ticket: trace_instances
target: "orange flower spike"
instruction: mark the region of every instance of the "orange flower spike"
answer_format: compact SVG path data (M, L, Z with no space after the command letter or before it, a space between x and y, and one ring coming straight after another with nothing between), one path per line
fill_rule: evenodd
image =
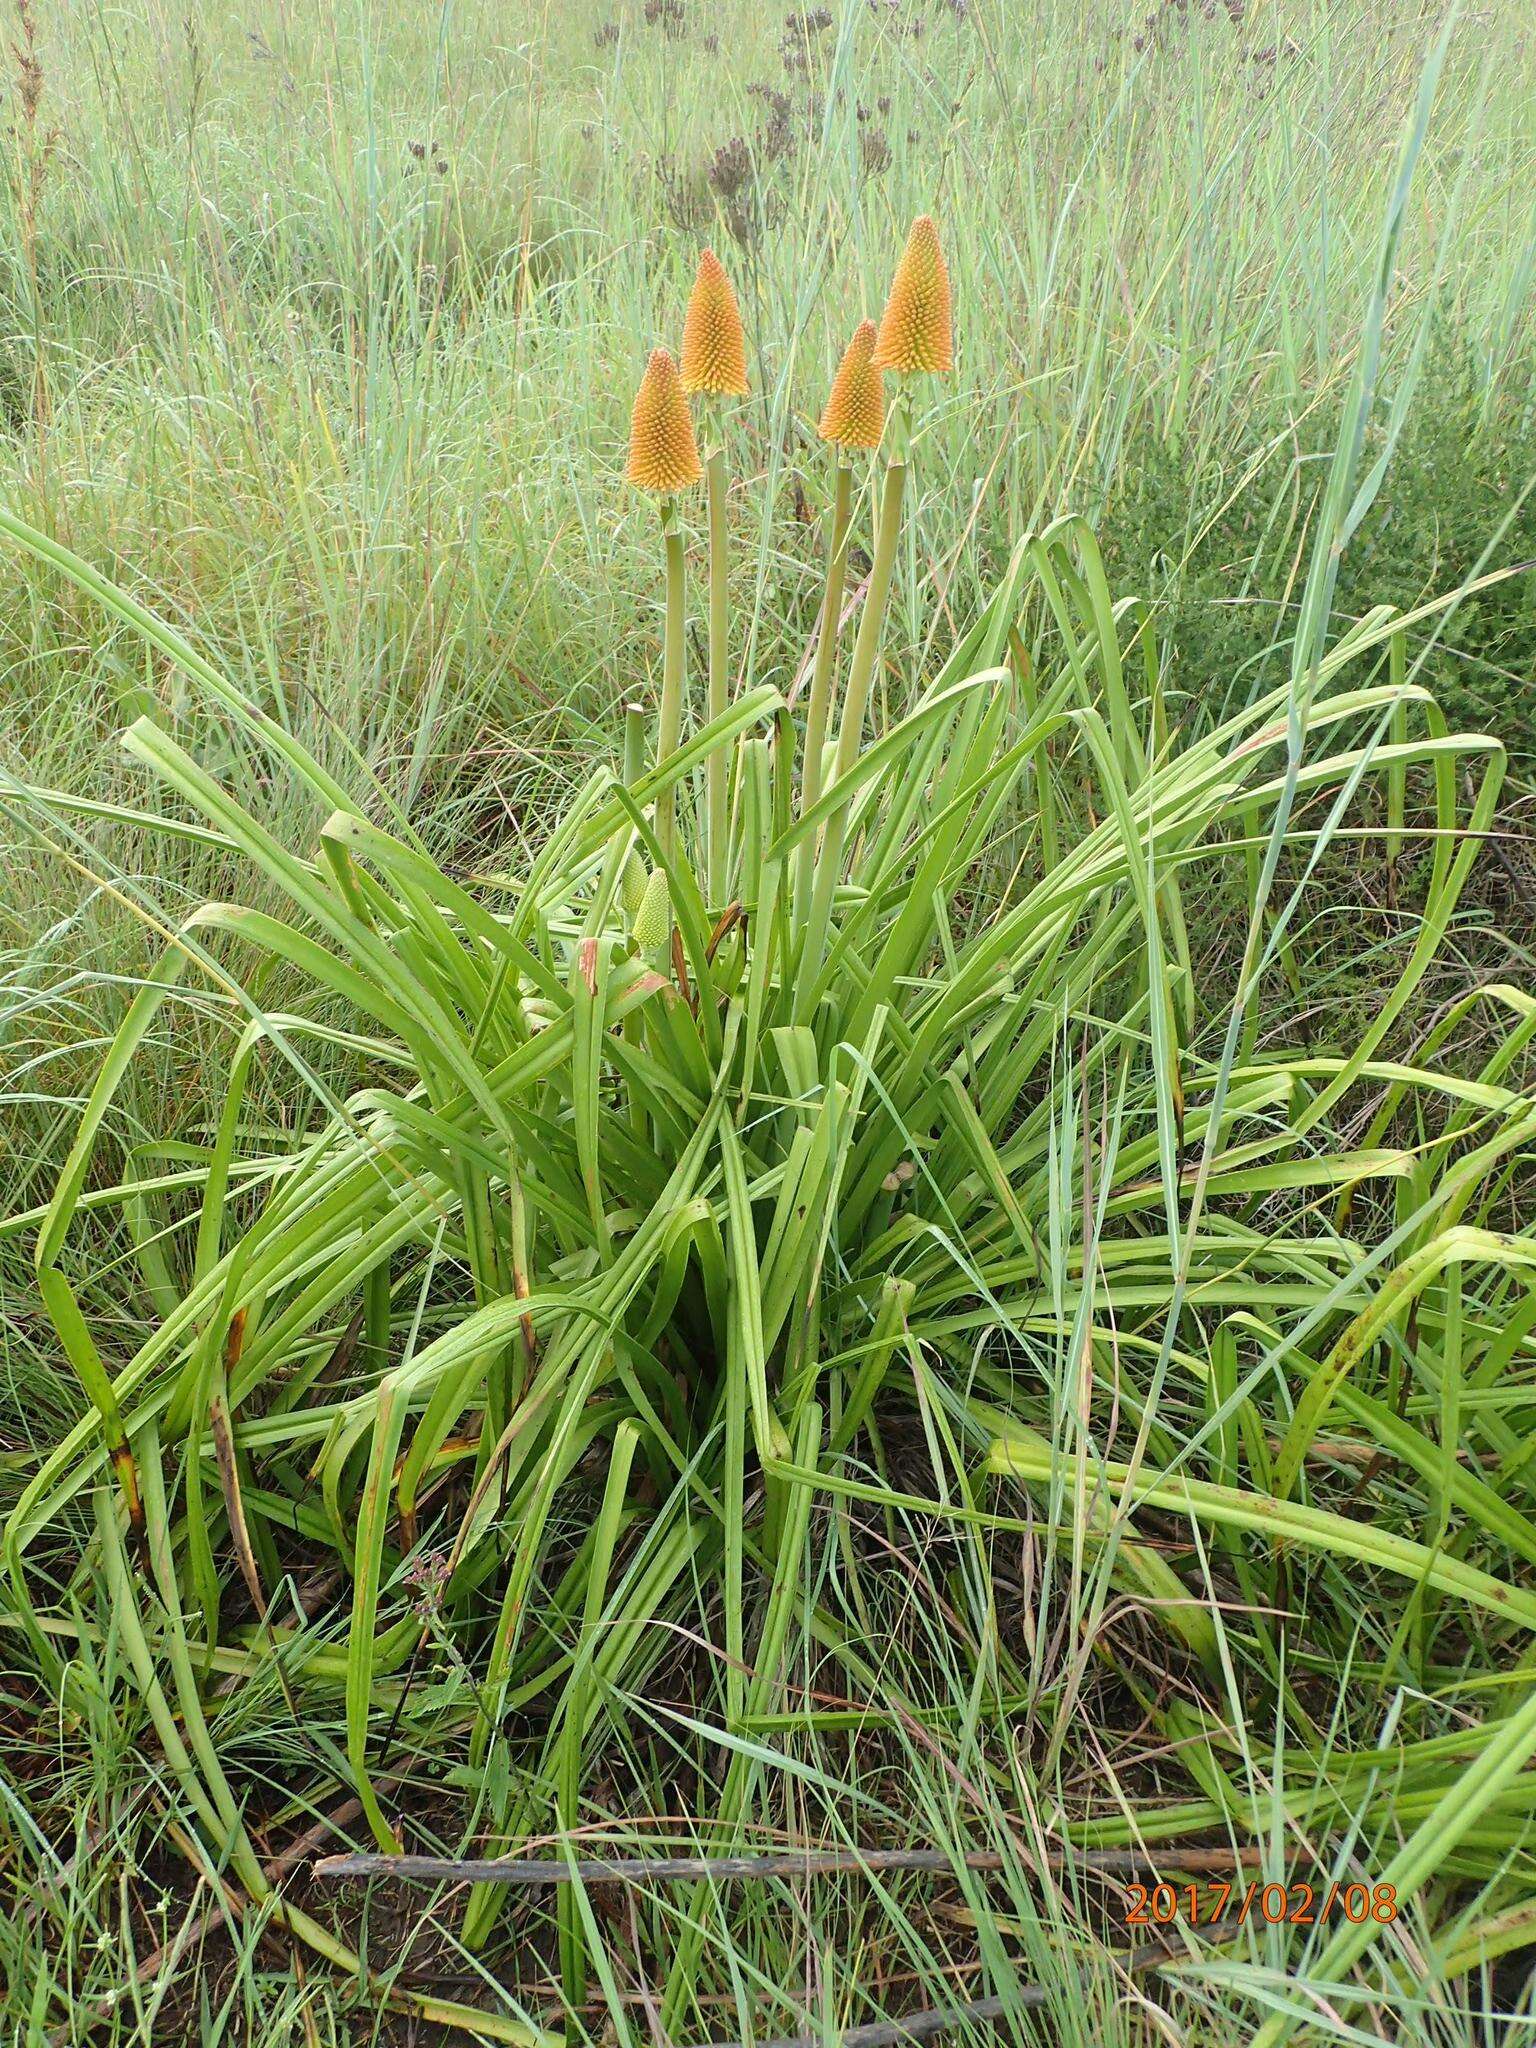
M857 328L843 355L817 428L822 439L847 447L876 448L881 440L884 421L883 374L873 361L877 336L876 324L867 318Z
M745 340L737 298L729 278L712 249L703 250L686 310L682 351L682 387L685 393L713 396L744 396L748 390Z
M702 473L692 420L676 364L666 348L653 350L633 405L626 477L633 486L656 495L670 496L699 481Z
M950 283L936 227L930 215L915 219L897 269L880 325L872 362L877 369L908 373L944 374L953 366Z

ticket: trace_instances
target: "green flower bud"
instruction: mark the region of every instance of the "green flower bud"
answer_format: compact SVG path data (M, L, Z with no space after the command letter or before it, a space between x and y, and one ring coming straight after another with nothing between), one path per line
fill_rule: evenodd
M645 955L659 953L667 946L671 930L671 913L667 878L664 870L658 869L649 876L632 924L632 935L636 950Z

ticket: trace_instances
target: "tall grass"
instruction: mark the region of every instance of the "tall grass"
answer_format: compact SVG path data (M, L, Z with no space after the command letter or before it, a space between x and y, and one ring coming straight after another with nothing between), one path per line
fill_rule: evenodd
M15 448L11 487L40 493L73 538L114 555L217 644L374 727L470 704L521 724L548 699L579 717L606 706L645 646L644 622L611 565L624 394L703 237L729 236L729 201L668 213L665 182L742 136L763 226L738 253L760 396L754 461L772 487L736 512L752 529L738 558L770 633L796 621L807 583L777 516L809 380L819 384L842 341L848 278L873 312L892 224L941 203L961 297L997 345L965 333L953 403L930 425L932 502L948 507L986 479L984 522L1000 553L1060 509L1097 511L1135 476L1144 440L1180 451L1194 529L1257 464L1256 503L1283 500L1293 448L1252 443L1251 422L1306 421L1346 371L1401 109L1412 93L1432 17L1399 10L1305 10L1278 30L1173 7L1141 51L1117 23L1068 7L1017 20L978 6L963 16L849 9L787 70L776 24L721 7L679 43L622 10L619 41L597 48L585 12L530 10L509 39L501 9L384 30L363 10L333 39L286 11L255 24L178 9L110 23L89 11L45 21L43 109L62 129L41 204L54 466L34 474L28 445ZM1531 245L1528 51L1504 11L1457 49L1406 245L1399 325L1413 323L1443 231L1454 229L1440 303L1474 352L1480 399L1493 411L1524 363ZM142 683L126 647L93 649L93 679L113 693ZM921 631L948 579L944 569L907 590L908 624ZM18 393L31 375L26 321L11 343ZM875 130L891 156L874 174L858 141ZM7 252L20 308L29 266L19 244ZM789 96L782 120L747 90L760 84ZM7 605L24 654L30 606ZM1175 561L1183 532L1158 536Z

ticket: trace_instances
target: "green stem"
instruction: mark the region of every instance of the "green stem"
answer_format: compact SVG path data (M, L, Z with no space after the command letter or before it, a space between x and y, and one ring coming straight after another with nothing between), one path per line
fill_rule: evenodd
M728 705L728 638L726 500L727 481L723 446L712 447L707 459L707 485L709 564L708 712L711 721L725 712ZM716 747L706 762L707 853L707 899L714 909L722 908L726 894L727 826L728 787L726 750Z
M807 712L805 746L801 780L800 814L804 817L821 793L821 757L829 722L837 629L845 586L852 490L852 469L839 457L836 468L830 549ZM808 899L815 870L814 834L804 842L800 851L796 898L803 908Z
M907 462L894 456L886 469L871 576L850 667L831 782L840 781L854 766L860 750L867 707L882 642L886 609L895 566Z
M1387 769L1387 827L1385 849L1388 866L1394 869L1401 852L1404 834L1407 768L1405 763L1395 760ZM1389 641L1389 680L1395 688L1402 689L1405 683L1407 648L1404 634L1398 631ZM1408 736L1406 700L1401 700L1392 708L1390 740L1395 747L1405 745Z
M829 788L841 781L857 761L870 692L880 650L901 525L900 515L907 469L904 443L898 443L885 474L873 563L848 676L837 748ZM811 911L800 962L800 1003L808 1010L825 948L835 890L842 868L850 797L828 817L815 870Z
M632 789L645 772L645 731L646 719L643 705L626 703L624 707L623 772L626 785Z
M658 725L657 766L662 766L677 749L681 736L684 658L684 564L683 541L672 499L665 499L661 511L666 570L666 612L663 677ZM675 849L675 785L656 798L656 834L663 850L671 857Z

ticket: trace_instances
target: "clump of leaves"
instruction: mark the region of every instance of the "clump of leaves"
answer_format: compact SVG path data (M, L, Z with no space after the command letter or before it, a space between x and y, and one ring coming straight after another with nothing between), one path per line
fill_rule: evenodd
M230 788L148 718L123 738L179 814L142 825L212 835L277 913L230 896L185 916L113 1040L37 1236L41 1295L91 1408L38 1469L5 1532L9 1588L39 1665L66 1702L84 1679L58 1646L94 1573L105 1577L132 1687L203 1827L200 1853L343 1970L356 1953L271 1887L208 1722L208 1691L278 1676L295 1703L335 1701L347 1735L321 1768L354 1788L381 1849L402 1842L380 1760L402 1712L479 1793L468 1833L501 1842L574 1828L612 1703L643 1688L680 1633L717 1651L728 1732L770 1724L793 1631L806 1626L855 1691L875 1685L869 1650L800 1579L811 1510L827 1496L885 1498L856 1461L891 1403L913 1405L943 1450L951 1497L904 1505L987 1524L992 1469L1058 1502L1103 1583L1143 1602L1220 1705L1224 1622L1201 1564L1136 1536L1130 1501L1260 1542L1260 1560L1230 1552L1256 1637L1280 1603L1267 1538L1414 1578L1466 1612L1536 1627L1536 1595L1501 1584L1496 1560L1536 1539L1516 1507L1355 1382L1376 1338L1415 1301L1421 1351L1449 1328L1445 1276L1477 1264L1487 1291L1455 1339L1501 1346L1499 1308L1536 1253L1484 1228L1485 1210L1532 1117L1500 1077L1536 1019L1522 1021L1452 1136L1444 1184L1381 1126L1352 1146L1329 1141L1331 1112L1364 1083L1432 1098L1435 1074L1383 1061L1381 1045L1445 930L1499 785L1498 748L1452 735L1393 657L1395 622L1375 613L1291 682L1185 745L1168 731L1149 613L1112 597L1089 529L1067 518L1028 542L924 684L889 677L885 621L922 417L920 373L949 362L948 282L931 222L918 223L881 328L849 349L859 404L828 408L833 485L826 590L803 695L732 676L720 550L734 380L718 380L698 421L710 519L710 670L703 718L686 667L687 502L701 460L671 357L653 357L630 472L658 503L668 601L661 701L629 715L621 765L597 765L517 873L450 876L383 797L364 807L182 639L52 541L3 522L193 679L313 802L314 839L282 844ZM1255 950L1229 1027L1213 1045L1184 931L1183 892L1322 806L1335 826L1368 786L1423 766L1434 792L1422 935L1368 1030L1330 1052L1259 1051L1245 1014L1268 930L1254 883ZM201 977L230 1024L228 1082L218 1126L110 1186L89 1185L113 1091L184 975ZM1465 1522L1456 1543L1434 1548L1310 1502L1310 1449L1329 1415L1362 1416ZM132 1247L141 1338L119 1358L72 1245L115 1213ZM1329 1194L1383 1183L1412 1190L1383 1287ZM1160 1391L1174 1374L1212 1416L1201 1478L1136 1463L1162 1449ZM275 1596L296 1546L333 1562L341 1634L293 1621ZM761 1740L730 1742L714 1783L714 1823L728 1842L749 1816L764 1773ZM281 1130L247 1115L255 1063L286 1060L304 1108ZM559 1908L564 1991L578 2004L597 1931L573 1885ZM840 634L849 548L871 499L879 510L852 648ZM661 2019L686 2014L701 1924L679 1923ZM391 1988L395 2001L515 2042L530 2030ZM1089 1101L1106 1128L1085 1200L1067 1201ZM1098 1463L1105 1402L1142 1432L1131 1463ZM993 1643L986 1682L1027 1695L1027 1658ZM95 1530L54 1585L74 1506L90 1498ZM340 1097L315 1074L310 1046L353 1065L358 1085ZM465 1934L483 1940L502 1896L484 1885L469 1897ZM1500 1772L1536 1737L1523 1707L1499 1736ZM1276 1420L1255 1407L1260 1371L1290 1390ZM411 1689L449 1675L469 1682L413 1709ZM1289 1194L1301 1205L1279 1229L1264 1205Z

